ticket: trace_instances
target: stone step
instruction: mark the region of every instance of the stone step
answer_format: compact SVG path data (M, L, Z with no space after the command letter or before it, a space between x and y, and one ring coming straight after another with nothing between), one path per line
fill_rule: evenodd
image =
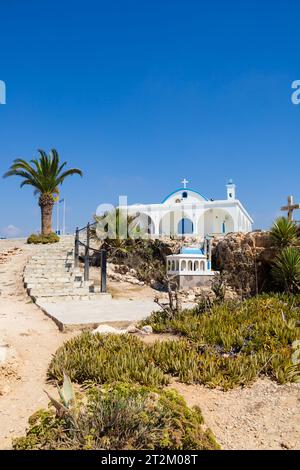
M55 263L51 264L43 263L28 263L25 267L24 271L36 269L45 269L49 270L59 269L63 270L66 269L70 269L71 266L74 269L80 269L80 267L75 267L73 262L68 262L70 263Z
M43 262L30 262L26 265L24 270L31 269L39 269L37 268L46 269L61 269L68 268L71 266L73 266L75 270L74 262L73 260L69 260L69 261L51 263ZM79 265L77 269L81 269L79 267Z
M37 249L37 254L44 254L52 252L55 253L60 253L65 252L65 253L74 251L74 246L67 246L57 247L54 249L50 247L47 248L46 246L42 248L41 247L38 251Z
M62 249L64 250L56 251L50 251L50 250L43 252L40 251L33 255L36 256L42 256L46 257L51 255L52 254L56 256L63 256L61 255L69 256L73 256L74 254L74 250L70 249Z
M73 288L88 287L93 287L93 281L89 281L79 280L78 281L72 280L68 280L63 282L59 281L47 280L42 279L44 280L29 280L26 282L24 284L27 289L41 289L45 290L48 288L59 290L61 289L75 287Z
M28 272L24 273L23 278L25 282L28 279L37 279L35 280L44 279L51 279L54 281L62 279L68 280L71 279L79 281L79 280L83 279L84 274L82 273L75 273L71 271L50 271L38 272L34 271L32 272Z
M80 270L79 272L74 270L74 268L66 269L50 269L32 268L34 269L25 270L23 273L23 277L33 276L34 277L44 277L49 275L51 276L62 277L66 275L69 276L80 276L83 274Z
M51 277L27 277L24 279L24 283L36 283L48 285L46 284L64 284L69 283L74 281L75 283L75 280L70 277L64 277L59 278Z
M75 256L71 255L67 256L61 255L57 256L59 255L52 256L51 253L48 253L48 255L42 256L36 256L32 257L30 261L50 261L55 259L56 260L73 260Z
M49 295L53 292L53 293L58 291L61 292L68 292L79 291L84 290L84 293L95 292L99 291L100 293L100 287L98 286L94 286L92 282L93 281L87 281L86 280L87 284L79 283L75 286L74 283L67 283L56 285L44 285L41 287L29 289L27 290L32 294L34 290L36 294L36 290L40 293L44 293L43 292Z
M74 257L73 256L67 257L58 257L50 256L49 258L43 257L33 258L28 262L33 263L43 263L60 262L72 262L74 261Z
M24 284L28 293L34 301L41 299L45 302L52 302L64 300L88 300L100 294L100 287L95 287L93 281L84 281L84 275L81 268L74 266L74 236L60 242L56 245L46 246L39 247L39 251L29 260L24 270L23 277Z
M93 285L93 281L84 281L83 276L81 278L77 277L76 278L72 277L60 278L57 279L49 277L50 278L41 277L43 278L30 278L28 277L24 279L24 285L25 283L27 288L29 284L39 284L42 286L52 285L50 286L56 285L75 284L77 285L84 282L87 283L84 285Z
M52 273L50 274L56 273L59 275L64 275L66 272L69 276L69 274L74 272L74 266L54 266L48 267L45 265L41 266L28 266L26 270L24 270L23 274L25 275L29 274L29 275L33 274L42 275L43 273L47 274L48 273Z
M94 300L98 300L101 298L102 294L91 294L87 295L64 295L52 296L48 297L46 296L38 297L32 296L33 301L37 303L37 305L41 304L42 308L45 303L52 303L72 301L83 301Z
M46 266L51 268L60 267L69 267L74 266L74 262L72 261L67 261L69 262L64 261L60 262L56 261L46 262L32 262L26 267L40 268L38 267L45 268Z
M28 289L29 292L30 290L30 295L38 294L42 294L46 295L51 296L51 294L55 295L58 292L67 294L67 293L80 295L81 294L85 294L100 293L100 286L95 286L92 284L88 284L92 281L87 281L88 283L87 285L75 286L73 284L65 286L61 286L60 288L52 287L54 288L44 288Z
M93 290L90 290L89 286L87 287L83 284L73 285L75 284L70 284L69 286L65 285L53 285L51 289L49 284L46 289L44 285L35 284L27 284L27 290L30 296L38 294L41 295L55 295L58 293L74 294L78 292L80 295L80 289L84 289L83 293L86 294L93 293Z
M41 276L49 274L47 273L53 274L57 274L57 276L61 276L65 274L66 273L69 275L74 273L74 269L72 267L68 268L59 267L51 269L45 267L41 268L30 267L30 269L26 269L23 274L26 276L28 275L32 275Z
M73 278L82 276L82 274L74 274L73 271L66 271L68 270L61 271L55 270L57 271L52 271L48 270L50 271L31 271L33 272L28 271L24 273L23 274L23 280L30 279L36 279L51 278L55 279L56 278L60 278L64 277Z
M32 289L28 289L28 292L30 296L38 297L42 297L46 296L48 297L62 295L89 295L95 292L92 289L93 286L87 287L77 287L70 286L72 287L63 287L59 289L57 288L50 289L36 288Z
M78 281L84 278L84 274L83 272L77 273L72 272L74 271L68 271L64 270L66 271L53 271L35 272L37 271L31 272L27 272L23 274L23 280L29 279L33 279L37 280L42 279L52 279L54 283L54 281L63 282L69 280L74 280Z

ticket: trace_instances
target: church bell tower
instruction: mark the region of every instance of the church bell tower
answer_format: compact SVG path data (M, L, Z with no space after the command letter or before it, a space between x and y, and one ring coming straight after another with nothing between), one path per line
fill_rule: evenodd
M234 184L232 179L231 178L228 182L227 186L226 184L227 192L227 200L235 200L236 198L236 185Z

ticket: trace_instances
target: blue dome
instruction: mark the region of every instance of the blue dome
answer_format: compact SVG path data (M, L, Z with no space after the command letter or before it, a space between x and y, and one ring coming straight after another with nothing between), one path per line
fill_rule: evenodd
M205 200L208 201L208 198L204 196L199 192L193 189L187 188L179 188L177 189L166 196L162 202L162 204L167 201L170 197L178 192L184 192L188 194L189 192L198 194L199 195Z
M204 252L203 250L199 248L187 247L183 247L180 252L182 253L180 254L204 254Z

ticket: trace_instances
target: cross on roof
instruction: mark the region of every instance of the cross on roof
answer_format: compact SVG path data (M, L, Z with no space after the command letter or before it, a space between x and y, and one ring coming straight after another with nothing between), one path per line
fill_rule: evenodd
M187 186L188 182L189 183L188 179L187 181L185 177L181 182L184 186L185 190Z
M300 204L294 204L293 201L293 196L288 196L288 205L286 206L281 207L282 212L283 211L287 211L288 213L288 220L292 221L293 219L293 211L297 209L300 209Z

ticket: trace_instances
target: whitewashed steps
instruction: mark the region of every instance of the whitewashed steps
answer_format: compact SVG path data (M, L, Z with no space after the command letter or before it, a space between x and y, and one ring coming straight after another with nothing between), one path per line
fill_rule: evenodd
M74 267L74 237L66 237L61 239L59 243L51 245L37 247L37 252L29 261L25 267L23 279L25 288L32 299L38 304L47 302L58 302L72 300L89 300L101 298L100 287L95 287L93 281L84 281L83 270Z

